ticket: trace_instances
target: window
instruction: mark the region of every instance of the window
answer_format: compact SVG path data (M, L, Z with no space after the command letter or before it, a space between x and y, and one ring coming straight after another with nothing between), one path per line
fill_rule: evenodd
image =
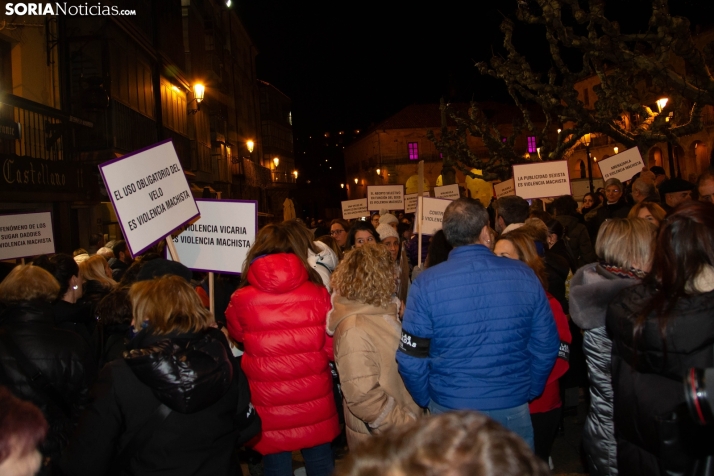
M527 147L528 153L535 153L537 152L537 148L536 137L534 136L528 136L527 139Z
M418 160L419 156L418 149L418 143L416 142L409 142L408 145L408 149L409 159L412 160Z
M506 144L508 140L507 137L503 136L501 138L501 142L505 144L505 142Z

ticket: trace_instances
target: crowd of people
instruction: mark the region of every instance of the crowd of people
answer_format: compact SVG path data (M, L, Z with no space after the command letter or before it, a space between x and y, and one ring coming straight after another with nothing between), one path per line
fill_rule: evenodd
M241 475L241 460L253 475L292 476L294 451L301 451L307 476L425 474L545 475L554 464L550 454L571 390L582 388L588 407L582 442L583 459L591 475L713 474L714 427L697 424L689 414L682 382L692 368L714 368L714 186L714 172L705 172L696 184L664 176L655 166L625 184L610 178L602 190L585 196L581 206L569 195L545 203L506 195L487 205L466 197L454 201L445 209L441 231L418 242L412 216L383 210L366 220L305 223L297 219L260 228L239 277L219 276L215 284L215 313L210 313L207 277L163 257L161 246L133 258L125 241L105 242L99 234L91 237L89 250L35 257L29 264L9 264L0 286L0 475Z

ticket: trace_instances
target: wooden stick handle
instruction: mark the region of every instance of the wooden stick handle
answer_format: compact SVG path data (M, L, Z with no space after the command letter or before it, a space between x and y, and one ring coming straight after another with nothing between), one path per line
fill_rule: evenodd
M215 294L214 279L214 275L213 271L208 273L209 293L209 309L211 313L215 316Z
M170 234L169 236L166 237L166 243L172 260L178 262L180 262L178 254L172 238Z

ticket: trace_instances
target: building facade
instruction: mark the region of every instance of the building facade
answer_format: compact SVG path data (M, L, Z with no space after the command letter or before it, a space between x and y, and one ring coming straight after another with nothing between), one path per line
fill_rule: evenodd
M270 171L261 165L262 149L258 86L255 70L256 49L237 15L225 3L208 0L135 0L122 7L135 9L134 16L15 16L4 18L0 32L0 78L4 91L13 91L0 97L0 153L8 171L0 185L4 210L52 210L58 252L86 246L91 233L101 232L111 239L120 238L120 231L96 165L171 138L195 197L258 199L260 208L265 206L263 190L270 181ZM64 177L55 184L21 183L12 177L27 170L47 170L47 176Z

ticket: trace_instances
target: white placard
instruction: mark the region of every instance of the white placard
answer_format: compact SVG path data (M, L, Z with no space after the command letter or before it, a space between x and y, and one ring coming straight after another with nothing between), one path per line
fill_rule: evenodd
M514 165L513 172L515 195L525 199L544 198L566 195L571 195L571 191L568 166L567 160L552 161Z
M55 248L51 216L50 212L5 215L0 216L0 260L29 257L39 255L55 253Z
M403 210L404 206L404 185L383 185L379 186L368 186L367 188L368 210L380 210L384 209L389 210Z
M423 235L432 235L442 228L443 215L446 208L453 200L434 198L430 198L424 197L422 200L423 205L422 226L421 230Z
M344 201L341 202L343 219L347 220L359 218L369 216L369 211L367 207L367 199L365 198L363 199L359 199Z
M257 231L257 201L196 199L196 203L200 212L200 218L189 225L184 226L181 232L173 235L173 241L181 262L192 270L199 271L240 274L247 254L255 239Z
M138 255L175 230L199 215L198 209L171 140L167 140L147 148L99 165L100 172L132 255Z
M610 178L616 178L623 182L631 179L636 174L642 171L645 165L637 146L623 152L599 161L597 163L604 181Z
M515 195L514 180L512 178L497 184L493 184L494 192L495 196L498 198Z
M439 187L434 187L435 197L444 199L455 200L460 198L460 192L458 183Z
M409 194L404 196L405 203L404 204L404 213L416 213L418 197L418 192L413 194ZM423 192L423 196L426 197L430 196L429 192Z

